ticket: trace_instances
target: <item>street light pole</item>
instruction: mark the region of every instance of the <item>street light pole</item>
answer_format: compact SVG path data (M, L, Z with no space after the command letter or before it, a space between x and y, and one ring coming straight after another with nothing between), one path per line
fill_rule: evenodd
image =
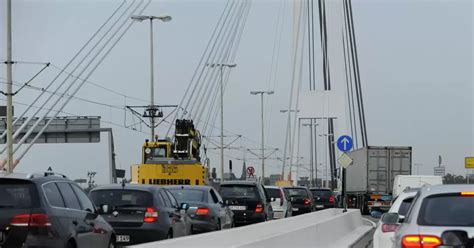
M262 172L262 182L265 183L265 155L264 136L264 110L263 95L266 94L270 95L274 94L274 91L251 91L250 94L252 95L256 95L260 94L261 98L261 146Z
M157 19L167 23L169 21L173 18L170 16L153 16L139 15L135 15L130 18L135 21L141 22L145 20L150 20L150 108L148 109L150 117L151 139L151 141L155 141L155 119L156 109L154 101L154 57L153 34L153 20Z
M7 105L6 108L7 116L6 120L7 124L7 156L6 173L8 174L12 173L14 164L13 163L13 119L12 82L12 63L13 65L12 56L12 34L11 11L11 0L7 0L7 19L6 23L7 27L6 44L7 53L6 70L7 81L6 90Z
M221 166L221 181L224 181L224 103L223 105L224 99L224 95L223 74L223 67L225 67L232 68L236 66L236 64L219 64L212 63L214 64L207 64L207 66L215 67L219 67L220 71L220 125L220 144Z
M286 159L282 161L282 170L281 175L282 181L284 178L286 162ZM287 113L289 111L290 113L289 112L290 116L292 112L298 113L299 111L300 110L280 110L280 113ZM289 129L288 132L286 133L286 137L291 143L291 132ZM291 174L292 169L290 164L290 166L289 173ZM286 157L286 154L283 156ZM290 163L291 165L291 161L290 159Z

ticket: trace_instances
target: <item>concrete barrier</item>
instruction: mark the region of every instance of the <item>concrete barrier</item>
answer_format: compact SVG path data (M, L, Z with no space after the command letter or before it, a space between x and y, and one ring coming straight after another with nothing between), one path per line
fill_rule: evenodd
M165 247L169 248L178 247L236 247L240 248L255 247L349 247L360 239L364 235L371 231L373 226L365 224L361 217L360 210L350 209L344 214L341 209L328 209L325 210L284 219L277 220L226 230L184 237L175 239L149 243L135 246L144 248L159 247Z

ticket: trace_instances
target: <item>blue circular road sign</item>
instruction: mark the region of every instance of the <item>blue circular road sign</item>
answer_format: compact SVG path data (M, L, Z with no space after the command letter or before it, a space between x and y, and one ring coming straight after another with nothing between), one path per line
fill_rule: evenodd
M350 136L344 135L343 135L339 137L337 141L337 146L340 151L345 152L350 151L353 147L353 140Z

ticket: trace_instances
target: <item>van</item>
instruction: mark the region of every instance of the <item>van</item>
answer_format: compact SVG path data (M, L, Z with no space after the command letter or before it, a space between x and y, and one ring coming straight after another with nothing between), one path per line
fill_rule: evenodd
M425 185L438 185L443 184L441 176L421 175L397 175L394 180L393 192L392 193L393 199L394 199L407 188L419 188L424 186Z

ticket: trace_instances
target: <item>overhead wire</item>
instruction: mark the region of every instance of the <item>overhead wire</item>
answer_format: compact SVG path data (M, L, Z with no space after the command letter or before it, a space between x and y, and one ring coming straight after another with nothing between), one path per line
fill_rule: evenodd
M35 141L40 137L42 133L58 114L67 104L71 99L77 92L82 86L86 82L82 81L72 94L61 107L54 115L38 133L32 141L18 158L18 159L22 159L22 158L34 144ZM107 56L110 52L121 39L129 29L132 25L134 23L127 18L123 24L125 24L128 20L130 23L123 31L103 55L86 77L86 81L98 67ZM112 36L106 43L107 46L109 43L122 27L122 25ZM150 3L152 1L148 1L138 13L142 13ZM132 12L129 17L139 9L143 2L140 3ZM106 46L103 46L97 54L98 56ZM19 149L20 144L19 142L16 148Z

